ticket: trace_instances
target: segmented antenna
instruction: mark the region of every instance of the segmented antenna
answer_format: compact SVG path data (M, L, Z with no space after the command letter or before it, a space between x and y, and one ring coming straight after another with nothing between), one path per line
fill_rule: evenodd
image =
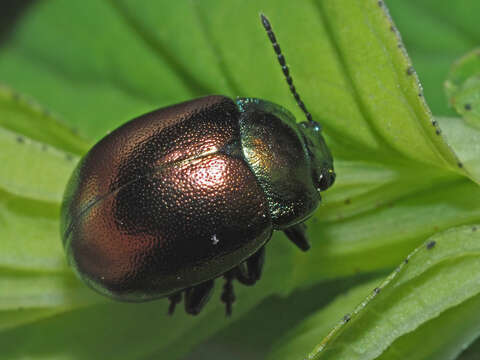
M270 23L266 16L264 14L260 14L261 19L263 27L264 27L271 42L274 50L277 55L278 62L281 66L284 75L287 83L289 86L290 90L299 106L305 114L308 121L310 122L314 122L311 115L306 108L304 104L296 90L295 86L293 85L293 81L290 75L289 68L286 64L285 58L281 51L279 44L278 44Z

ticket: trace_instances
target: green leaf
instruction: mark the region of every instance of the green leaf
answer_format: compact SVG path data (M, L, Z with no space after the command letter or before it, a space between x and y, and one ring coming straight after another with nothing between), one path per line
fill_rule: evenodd
M252 1L226 5L217 1L203 2L201 6L192 3L182 4L178 2L156 8L153 4L140 6L135 2L86 2L76 5L54 1L37 5L27 15L0 59L0 75L21 91L32 95L48 106L56 109L77 128L78 124L94 138L131 117L152 108L211 92L218 92L233 96L256 96L284 104L300 114L284 86L273 56L258 19L261 5L274 23L280 9L292 8L291 16L283 18L278 34L282 39L298 84L303 84L305 102L312 105L312 112L326 127L341 147L337 152L368 151L370 160L379 159L390 162L395 158L408 157L424 163L456 169L456 158L436 134L423 99L417 95L421 92L416 76L408 76L409 61L397 46L400 41L396 33L390 31L391 19L374 1L348 6L332 1L307 4L295 13L293 4L260 4ZM168 29L165 34L156 27L171 14L180 14L196 18L189 26L202 34L204 39L199 44L185 28L185 44L177 42ZM218 69L213 74L226 80L230 86L200 84L214 75L205 69ZM252 51L265 53L253 64L237 54L247 54ZM316 33L315 41L303 41L309 46L306 50L296 33L309 34ZM187 71L184 59L190 59L194 53L200 64ZM242 27L230 27L230 16L242 17ZM309 53L308 67L301 62L302 57L293 54ZM265 86L264 79L277 79L278 86ZM316 101L316 94L328 94L328 101ZM122 91L125 96L104 96L107 87L112 94ZM339 27L340 22L347 20L356 27ZM75 54L96 54L78 61ZM89 18L88 22L69 20L84 16ZM93 37L84 31L85 27L100 35ZM62 44L62 51L51 51L55 44ZM69 32L56 31L65 26ZM118 46L117 39L121 39L122 46ZM68 41L67 36L76 40Z
M59 210L58 205L17 197L5 192L0 192L0 236L1 240L0 249L0 275L6 269L12 269L46 271L56 271L66 270L66 265L59 237L59 229L60 225L58 219Z
M425 238L453 226L480 222L477 151L470 141L461 144L462 131L453 137L445 128L442 136L428 109L417 77L382 1L325 0L298 4L284 0L228 2L213 0L199 2L97 1L68 2L53 0L34 3L16 24L0 51L0 81L42 104L42 108L9 90L0 93L0 156L6 167L0 173L0 317L2 356L11 359L29 358L38 359L112 358L117 359L161 358L178 359L195 345L236 320L273 294L293 296L310 286L356 274L382 273L396 264ZM79 156L94 142L125 121L156 108L211 93L264 98L286 106L302 121L304 117L289 92L258 17L260 10L269 16L291 69L295 84L313 117L322 123L335 159L337 184L323 195L324 203L308 223L312 249L307 255L296 251L282 234L276 233L268 247L264 277L254 289L235 285L237 298L232 319L226 319L219 299L220 280L213 298L201 315L193 319L179 311L173 318L165 315L167 300L143 304L119 304L97 295L76 279L66 266L58 230L58 213L64 186ZM247 333L258 335L258 316L244 324ZM75 129L78 135L63 126L62 121ZM311 308L319 305L313 296ZM298 355L311 349L296 349ZM261 320L268 323L276 314Z
M446 141L449 143L461 160L464 167L473 179L478 183L480 182L480 129L471 125L462 119L456 118L437 118L438 122L445 133Z
M480 49L476 49L462 57L453 65L449 75L445 83L445 90L450 103L461 116L471 125L480 128Z
M382 284L375 287L374 282L358 287L345 297L340 298L307 320L291 332L290 336L272 354L271 359L303 359L300 350L316 344L315 349L306 357L310 359L397 359L406 357L414 359L452 359L461 352L463 346L474 339L480 334L479 317L471 315L479 312L474 310L480 303L480 284L475 276L480 269L480 227L470 225L451 229L435 235L409 255L406 259ZM343 316L330 333L328 324L335 322L335 315L337 320ZM356 302L360 303L355 309L351 306ZM456 336L452 339L452 327ZM296 356L292 354L292 349L296 349ZM363 302L358 301L360 297L364 298ZM437 337L442 336L444 341Z
M457 360L475 360L480 352L480 338L476 338L478 339L469 347L457 357Z
M85 153L89 149L89 144L75 134L58 119L46 109L42 107L31 99L26 98L6 87L0 85L0 126L4 129L17 134L20 142L24 136L42 143L44 148L51 146L72 153L80 155Z
M247 358L256 360L266 358L272 345L277 346L278 339L291 329L304 318L328 304L334 299L354 286L366 283L373 279L377 279L376 284L381 283L380 276L385 276L389 273L382 272L381 274L377 273L364 275L356 275L346 278L341 278L317 284L311 288L298 290L285 297L273 296L263 301L254 309L234 323L229 325L207 342L192 351L195 357L203 360L209 359L212 354L215 359L228 357L235 360L239 360ZM298 354L298 349L289 348L289 354ZM258 321L258 319L268 319L268 321ZM252 329L252 324L255 324L255 330ZM327 328L331 324L326 323ZM352 307L357 304L353 302Z
M426 238L439 231L445 230L453 226L466 223L474 223L480 219L480 190L478 186L469 181L446 181L440 178L429 178L429 173L413 170L413 175L430 182L421 187L421 181L416 184L405 182L405 187L410 190L396 198L372 203L372 209L367 209L359 215L348 217L348 207L361 200L353 197L350 202L336 205L327 203L316 215L316 219L310 223L309 230L313 251L307 256L296 254L297 265L293 270L293 284L306 286L321 280L390 268L411 250ZM399 182L403 184L403 178L391 182L392 188ZM381 189L386 193L389 187ZM341 216L343 212L347 213L346 217ZM328 219L323 221L322 214Z
M320 311L312 314L291 330L284 336L278 340L276 344L272 347L273 351L269 354L268 359L289 359L293 360L306 358L306 354L314 348L335 326L344 316L350 316L349 313L371 293L373 289L380 285L383 277L374 279L368 282L352 288L340 295Z
M45 143L39 143L35 141L18 134L0 128L0 146L2 150L0 154L0 160L2 164L3 170L0 176L0 187L12 194L37 200L59 203L62 200L63 190L74 167L78 160L78 158L52 147L48 147Z
M428 103L435 115L440 116L455 116L455 112L449 106L443 90L443 83L449 73L452 63L461 56L477 47L480 41L480 32L477 15L480 11L480 3L476 0L462 0L461 6L454 6L450 0L403 0L399 1L393 0L386 0L392 15L405 43L407 51L411 57L415 69L420 76Z
M379 359L395 359L407 357L412 360L429 359L454 359L478 337L480 333L480 320L477 310L480 304L480 296L477 295L464 301L461 305L453 306L437 317L423 324L413 332L407 334L401 337L393 343ZM478 351L476 355L478 358Z

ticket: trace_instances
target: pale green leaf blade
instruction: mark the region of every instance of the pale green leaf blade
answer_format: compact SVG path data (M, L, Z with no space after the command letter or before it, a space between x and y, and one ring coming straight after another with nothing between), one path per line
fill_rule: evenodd
M449 73L452 63L461 56L477 47L480 41L480 29L477 15L480 11L480 3L476 0L463 0L459 6L449 0L385 0L401 33L414 66L420 77L428 103L435 116L455 116L455 111L449 107L448 102L443 90L443 83Z
M3 270L0 280L0 290L3 295L0 299L0 310L19 310L29 308L53 308L70 307L101 302L105 299L90 291L69 272L51 273L27 272Z
M439 231L463 224L480 222L480 189L478 185L467 179L462 180L437 177L428 177L434 174L428 169L423 170L415 169L411 174L419 179L415 184L401 178L381 188L386 197L370 204L372 209L350 217L348 208L363 199L352 197L349 202L333 204L331 209L327 199L325 205L317 213L314 220L308 223L308 231L312 244L312 251L307 255L296 253L297 266L294 267L292 280L295 286L309 286L318 281L394 267L405 256L425 239ZM388 198L390 187L396 188L400 182L409 190L395 198ZM367 195L373 198L376 193Z
M445 132L445 136L447 141L452 147L461 160L464 167L474 181L480 184L480 128L471 125L463 119L457 118L437 118L438 121L441 127Z
M9 269L32 270L54 272L67 270L64 254L59 235L60 226L58 216L60 210L58 204L35 201L17 197L1 190L0 195L0 276Z
M398 338L378 359L383 360L401 359L406 358L413 360L435 359L436 360L448 360L457 359L458 355L474 341L480 334L480 315L478 311L480 304L480 296L476 295L458 305L448 309L439 316L419 326L416 330Z
M317 339L315 349L305 358L314 359L398 359L398 353L411 353L414 349L415 342L402 340L401 336L416 331L425 331L421 326L433 320L446 331L452 324L452 318L448 315L441 319L435 320L441 313L464 305L465 309L456 310L456 315L464 317L465 321L458 319L454 323L455 328L466 333L470 332L470 341L476 337L480 328L475 321L468 321L473 304L477 304L480 291L480 283L477 277L469 276L480 271L480 227L472 225L450 229L435 235L409 255L403 263L376 289L372 288L368 296L336 325L330 333L325 333L324 317L332 315L328 308L320 311L292 333L292 338L283 342L283 347L296 347L296 342L301 342L302 346ZM425 348L425 352L451 354L441 359L452 359L461 349L459 341L441 342L432 340ZM344 309L343 303L348 302L348 298L338 300L329 307ZM277 348L271 358L281 359L283 355L282 348ZM365 289L361 287L350 295L354 298ZM425 332L429 336L434 336L435 332ZM345 315L337 312L339 318ZM322 334L326 337L319 341ZM449 352L450 347L456 349ZM418 359L426 358L419 355ZM387 352L380 356L389 347Z
M285 105L302 117L285 86L258 18L259 10L267 11L275 28L280 14L290 9L290 16L282 19L278 32L298 86L316 118L324 124L334 144L339 143L335 153L357 153L359 146L372 157L390 162L399 155L425 163L448 167L457 171L455 157L435 131L426 105L418 95L420 91L416 78L407 74L410 63L403 50L398 48L400 40L395 32L389 30L393 24L381 5L374 1L358 2L325 1L305 4L295 16L296 5L286 1L272 5L250 1L227 5L214 1L195 3L168 3L158 7L129 1L85 3L67 6L60 1L37 3L28 13L0 60L0 75L20 90L32 95L51 108L59 109L60 114L96 139L107 130L148 109L148 103L156 107L211 92L221 92L233 96L253 96L268 99ZM157 24L163 24L162 17L180 13L192 20L188 23L198 34L191 38L191 30L177 29L180 35L173 37L168 34L175 30L159 31ZM298 34L316 34L315 41L298 42ZM230 27L230 18L243 18L242 27ZM68 18L82 17L89 17L88 23L66 22ZM189 70L184 59L190 59L194 53L198 63ZM96 55L87 57L78 65L75 56L79 53ZM102 35L91 38L84 31L84 27ZM265 86L265 79L272 79L279 86ZM250 53L259 54L254 63L246 57ZM50 51L54 44L64 44L60 51ZM308 66L301 64L307 52L309 61ZM38 43L32 33L41 34L42 41ZM20 62L24 69L22 75L16 70ZM42 84L54 90L48 92L42 91ZM57 28L67 28L68 32L58 32ZM224 82L211 81L213 75ZM77 92L72 91L73 85L80 87ZM75 42L66 40L67 33ZM142 67L132 67L141 61ZM323 97L328 94L328 100L318 100ZM96 14L92 19L85 13ZM111 88L111 96L104 93ZM186 43L177 42L178 36ZM120 38L122 46L115 45Z
M446 94L449 100L450 105L471 125L480 129L480 49L477 48L465 55L455 63L453 64L447 79L444 84Z
M18 139L25 137L43 143L43 147L51 146L61 150L79 155L83 154L88 150L90 145L62 123L50 112L32 100L21 95L4 86L0 86L0 127L11 132L18 134Z
M344 316L349 316L349 313L371 293L373 289L382 283L383 278L377 278L366 283L355 287L340 295L320 311L313 314L305 319L297 326L277 341L272 348L272 352L268 355L268 360L278 359L279 360L283 359L298 360L305 359L307 352L315 347L331 330Z
M0 154L0 161L4 170L0 173L0 186L3 190L15 195L42 201L56 203L60 203L63 195L63 190L73 169L77 162L78 158L54 148L27 138L20 134L11 132L0 127L0 146L2 150Z

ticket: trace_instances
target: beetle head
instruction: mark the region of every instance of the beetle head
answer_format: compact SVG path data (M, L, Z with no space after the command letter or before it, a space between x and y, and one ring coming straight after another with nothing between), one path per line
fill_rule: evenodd
M321 127L316 121L306 121L299 124L299 127L304 139L311 162L312 174L313 179L318 191L324 191L334 184L336 176L333 166L333 159L330 150L326 144L321 132Z
M329 188L334 182L336 176L333 167L333 159L329 150L321 134L321 126L314 120L301 99L293 83L289 68L283 55L269 21L264 14L260 14L261 22L266 31L275 52L285 78L291 92L300 108L305 114L307 121L300 123L300 130L303 135L311 161L313 181L318 191L323 191Z

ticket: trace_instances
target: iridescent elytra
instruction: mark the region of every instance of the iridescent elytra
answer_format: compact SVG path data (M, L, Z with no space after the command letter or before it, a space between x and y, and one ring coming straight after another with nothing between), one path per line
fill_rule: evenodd
M262 13L261 20L276 53L290 89L307 120L297 124L293 115L280 105L256 98L239 98L233 100L226 96L212 95L155 110L125 123L98 142L80 161L67 185L61 211L61 234L69 263L81 279L98 292L121 301L139 302L168 297L170 301L169 314L184 297L186 313L198 314L211 296L215 278L225 277L221 299L226 305L226 313L231 314L234 297L232 280L251 286L260 279L265 256L265 246L275 230L284 232L288 238L302 250L309 250L304 221L312 215L321 200L320 193L330 187L335 179L332 156L323 138L321 126L314 120L297 93L284 58L267 18Z

